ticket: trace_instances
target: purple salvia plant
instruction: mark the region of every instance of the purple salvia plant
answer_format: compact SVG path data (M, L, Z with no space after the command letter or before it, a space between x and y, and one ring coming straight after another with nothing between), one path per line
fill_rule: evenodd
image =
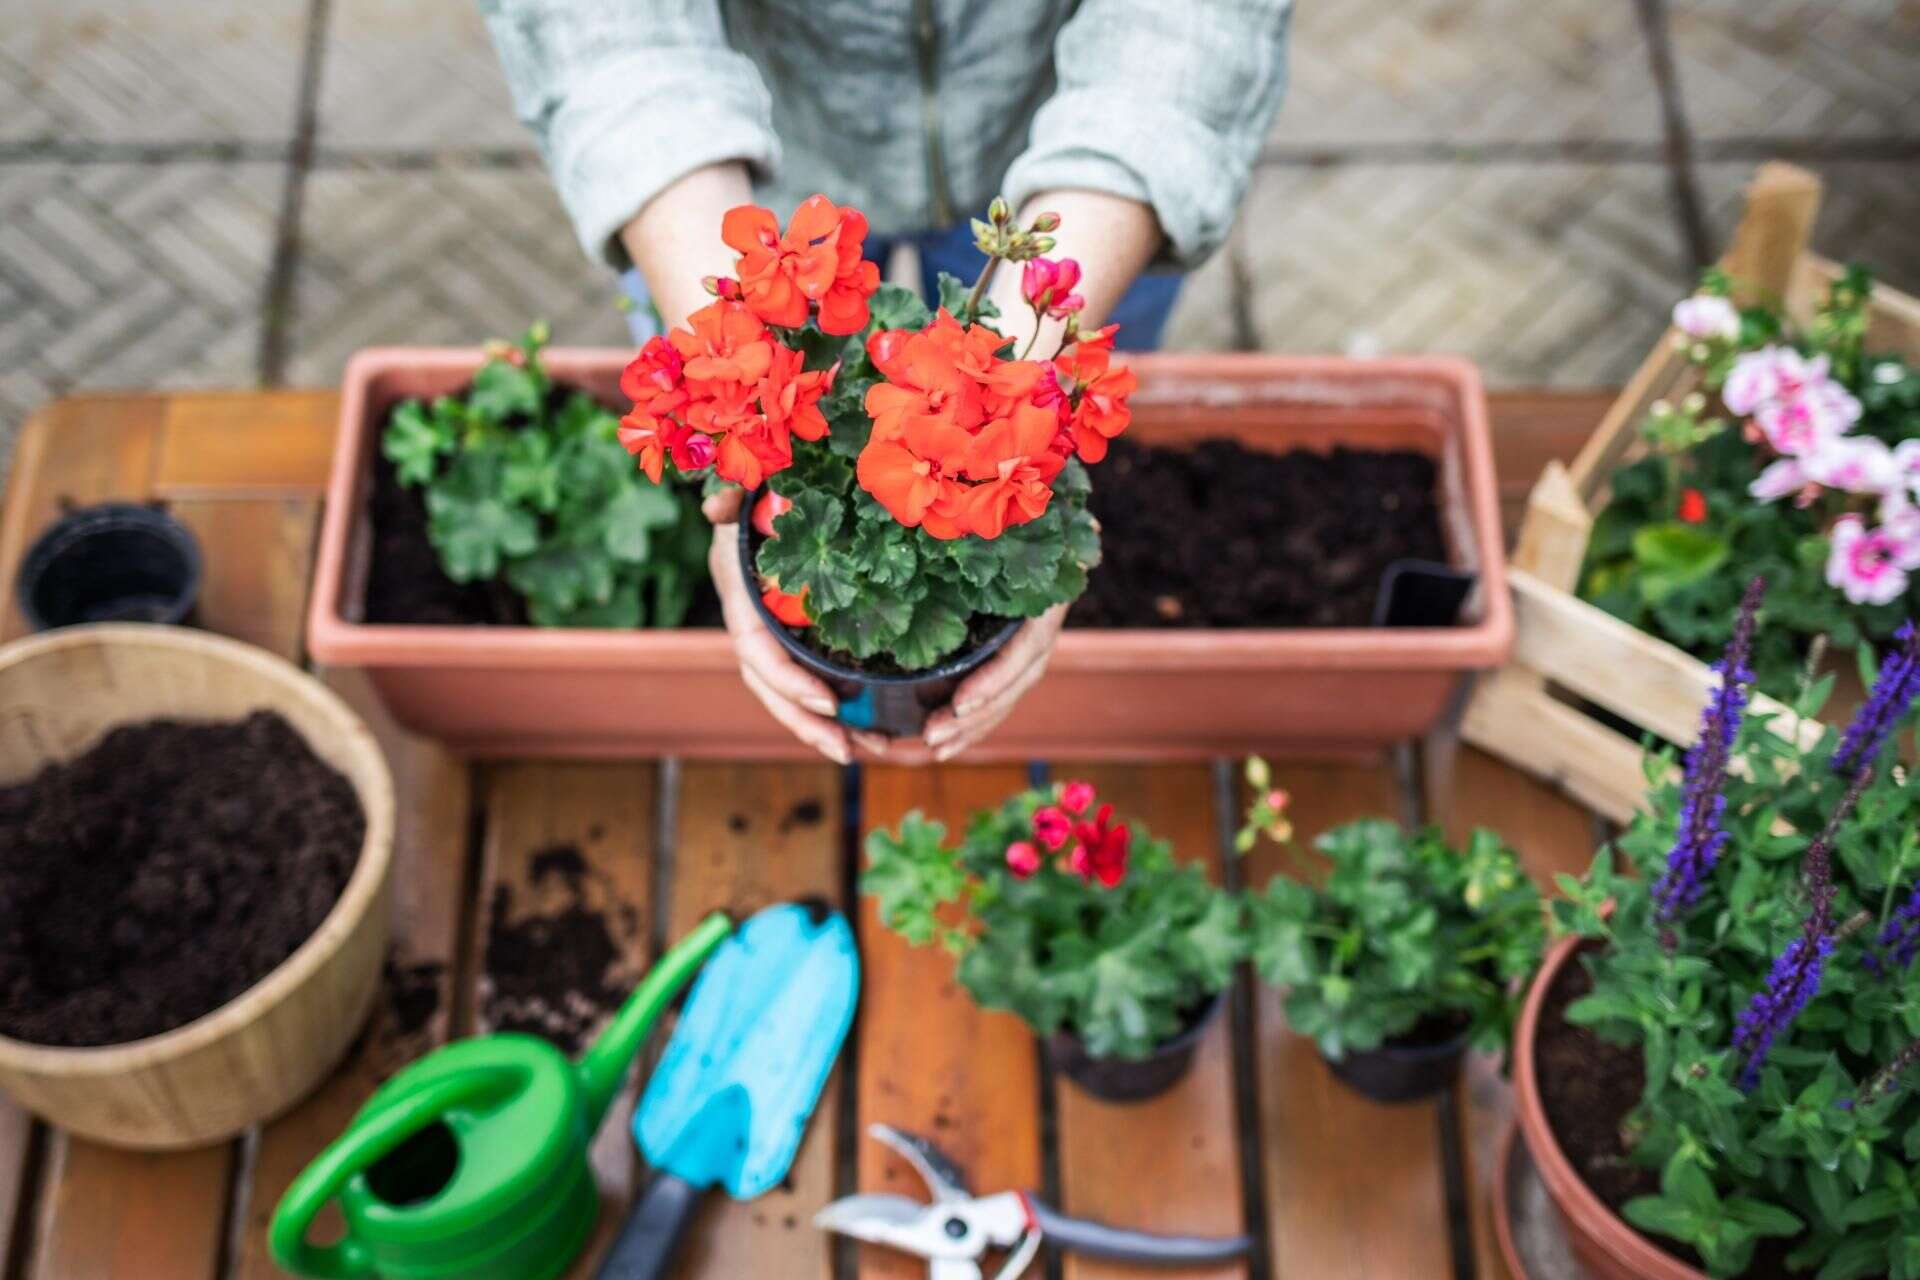
M1920 630L1909 620L1896 635L1901 646L1888 657L1880 671L1869 699L1855 715L1831 761L1833 769L1840 773L1853 773L1873 762L1888 736L1920 696Z
M1728 837L1723 825L1725 802L1723 787L1727 766L1755 676L1748 664L1759 606L1766 586L1758 576L1747 587L1727 650L1715 668L1721 683L1703 711L1700 736L1687 755L1675 843L1669 853L1666 870L1652 891L1661 921L1673 922L1698 901Z
M1771 968L1766 983L1736 1021L1732 1049L1743 1060L1738 1082L1740 1089L1753 1090L1774 1040L1793 1023L1820 988L1826 964L1837 944L1833 907L1835 896L1831 855L1832 842L1841 824L1851 812L1872 775L1864 769L1855 777L1820 835L1811 843L1802 862L1802 879L1811 905L1800 935L1783 950Z
M1909 967L1920 952L1920 885L1916 885L1905 900L1892 914L1872 945L1862 956L1862 964L1877 977L1886 978Z

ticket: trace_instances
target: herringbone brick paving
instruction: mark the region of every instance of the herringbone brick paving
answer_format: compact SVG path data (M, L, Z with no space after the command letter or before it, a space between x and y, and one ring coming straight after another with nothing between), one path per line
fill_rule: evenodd
M1831 184L1818 242L1830 253L1876 262L1888 278L1920 287L1920 0L1302 0L1293 35L1293 87L1228 250L1191 277L1168 337L1181 347L1356 351L1455 350L1481 361L1495 384L1589 384L1620 379L1657 333L1667 304L1693 275L1692 247L1721 244L1754 161L1778 153L1814 165ZM380 342L468 342L547 316L567 342L618 342L624 330L604 268L581 257L508 99L473 0L10 0L0 27L0 468L19 420L48 397L80 387L332 381L353 348ZM1671 75L1650 55L1660 37L1671 51Z

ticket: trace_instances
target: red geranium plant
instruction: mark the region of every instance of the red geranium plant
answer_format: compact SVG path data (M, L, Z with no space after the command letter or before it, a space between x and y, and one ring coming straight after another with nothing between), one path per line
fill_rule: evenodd
M708 280L716 300L670 333L646 343L621 383L635 406L622 423L621 440L656 480L666 465L764 491L751 515L764 536L755 560L768 609L790 627L811 627L814 647L864 662L884 655L906 671L926 670L967 645L976 619L1033 617L1080 594L1100 552L1083 463L1098 461L1127 424L1134 375L1111 361L1114 327L1080 332L1077 263L1046 259L1059 219L1044 214L1022 229L999 199L973 228L988 265L972 286L945 276L933 310L909 289L879 284L878 269L861 256L868 225L860 212L815 195L801 205L783 232L770 211L746 205L726 215L722 237L739 253L737 277ZM984 287L999 262L1024 262L1023 291L1037 315L1068 320L1060 348L1038 359L994 330Z
M1242 901L1211 882L1199 861L1176 859L1172 844L1116 817L1087 781L1070 781L1015 794L997 808L974 813L956 847L947 847L947 828L914 810L893 830L877 830L868 836L861 890L874 897L881 922L916 945L939 943L958 957L958 981L982 1007L1013 1011L1045 1036L1065 1028L1096 1058L1140 1059L1182 1032L1232 980L1237 963L1249 953Z

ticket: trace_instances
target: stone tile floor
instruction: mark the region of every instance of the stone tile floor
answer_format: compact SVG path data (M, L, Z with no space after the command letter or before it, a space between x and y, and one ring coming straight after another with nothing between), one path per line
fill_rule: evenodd
M1191 279L1170 335L1173 346L1314 351L1457 350L1481 361L1495 385L1590 385L1621 380L1658 333L1666 306L1724 241L1754 163L1778 155L1819 169L1831 188L1817 241L1828 253L1873 261L1890 280L1920 285L1920 0L1302 0L1295 23L1292 90L1227 251ZM0 28L0 469L18 423L43 400L78 387L328 383L354 348L380 342L461 342L509 332L544 314L568 342L619 342L624 330L605 271L581 257L512 108L472 0L11 0Z

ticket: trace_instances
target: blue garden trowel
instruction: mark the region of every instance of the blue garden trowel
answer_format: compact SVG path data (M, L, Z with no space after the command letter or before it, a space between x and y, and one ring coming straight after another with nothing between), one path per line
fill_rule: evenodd
M633 1120L636 1142L655 1175L599 1270L597 1280L661 1280L705 1189L719 1183L736 1199L752 1199L779 1184L785 1177L851 1024L858 998L859 966L853 934L844 916L823 907L784 905L763 910L741 925L707 960Z

